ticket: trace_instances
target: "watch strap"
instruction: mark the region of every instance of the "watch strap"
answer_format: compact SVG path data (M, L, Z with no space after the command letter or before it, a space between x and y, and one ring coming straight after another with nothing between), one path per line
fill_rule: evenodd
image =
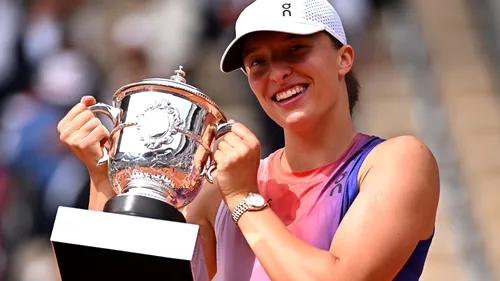
M252 193L249 193L247 197L246 197L236 206L231 215L235 223L237 223L240 218L245 212L250 211L256 211L261 210L265 208L270 205L266 202L265 202L261 195ZM249 203L248 199L255 196L259 197L263 200L261 205L255 206Z
M232 213L232 217L234 222L237 223L240 217L246 212L250 209L250 205L246 202L246 198L245 198L236 206Z

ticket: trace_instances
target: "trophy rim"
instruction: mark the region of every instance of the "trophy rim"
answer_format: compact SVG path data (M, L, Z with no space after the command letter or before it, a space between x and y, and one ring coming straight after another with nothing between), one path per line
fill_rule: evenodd
M185 92L193 94L204 101L215 110L214 114L216 118L223 122L227 122L227 118L224 113L218 105L210 98L195 87L186 83L181 83L174 81L170 79L162 78L147 78L137 82L130 83L121 87L114 93L113 98L113 104L115 107L117 103L122 101L132 90L133 88L140 87L145 87L149 86L154 87L160 87L162 91L176 89L172 92L188 97Z

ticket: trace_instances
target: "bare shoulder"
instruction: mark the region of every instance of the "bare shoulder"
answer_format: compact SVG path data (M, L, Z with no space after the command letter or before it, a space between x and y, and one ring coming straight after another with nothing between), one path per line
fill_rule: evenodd
M435 162L435 159L432 153L428 147L423 141L416 137L408 135L403 135L405 136L400 136L389 139L381 144L377 149L385 151L383 153L392 153L396 155L402 153L401 157L416 157L420 159L425 159L430 161Z
M367 157L362 167L360 175L367 174L374 166L397 169L400 173L410 172L414 173L418 171L418 174L439 177L439 171L437 162L432 152L424 142L413 136L398 136L387 140L374 148L372 152Z
M183 213L186 218L187 222L200 225L204 224L208 222L212 226L214 225L217 212L222 199L220 193L219 189L216 183L205 182L199 193L194 200L183 209Z
M376 146L368 155L361 167L358 177L360 191L341 223L332 242L330 250L340 261L350 276L359 276L350 279L363 280L392 280L409 259L420 241L428 239L433 234L439 198L439 175L437 163L430 149L420 140L411 136L402 136L389 139ZM359 269L352 272L352 268Z
M413 136L399 136L387 140L376 147L373 150L367 157L361 168L358 179L361 192L366 192L370 193L374 196L380 196L380 194L389 194L401 204L405 204L404 208L408 211L419 215L413 219L428 221L424 224L428 234L433 229L440 193L439 168L436 160L432 152L424 142Z

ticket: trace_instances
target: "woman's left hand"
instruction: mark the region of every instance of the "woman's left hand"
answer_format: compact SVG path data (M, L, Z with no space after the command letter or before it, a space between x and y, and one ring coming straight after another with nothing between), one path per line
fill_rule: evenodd
M260 143L255 135L246 127L243 124L235 122L232 126L231 131L225 134L222 140L218 143L217 148L214 154L214 159L217 164L216 180L219 186L223 198L231 211L235 208L237 204L251 192L258 193L257 174L260 162Z

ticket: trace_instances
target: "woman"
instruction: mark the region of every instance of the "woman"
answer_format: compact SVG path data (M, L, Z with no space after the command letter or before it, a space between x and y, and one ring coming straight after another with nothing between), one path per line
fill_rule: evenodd
M204 186L198 197L183 210L188 221L200 225L204 253L198 253L193 264L197 280L207 280L217 274L217 281L236 280L351 280L418 280L422 272L426 256L432 240L439 195L439 176L436 162L431 152L422 142L412 136L402 136L386 140L356 132L351 121L351 111L357 99L357 82L351 71L354 60L354 51L347 43L340 19L328 0L299 0L279 1L257 0L243 11L236 24L236 37L222 57L221 70L227 72L240 68L247 75L250 86L266 113L284 129L286 146L260 161L260 145L254 134L242 124L236 122L218 146L214 157L218 164L216 184ZM84 97L58 125L62 139L88 167L92 183L89 209L101 210L105 202L113 195L105 168L96 166L96 162L102 155L101 144L110 134L86 107L95 103L92 97Z

